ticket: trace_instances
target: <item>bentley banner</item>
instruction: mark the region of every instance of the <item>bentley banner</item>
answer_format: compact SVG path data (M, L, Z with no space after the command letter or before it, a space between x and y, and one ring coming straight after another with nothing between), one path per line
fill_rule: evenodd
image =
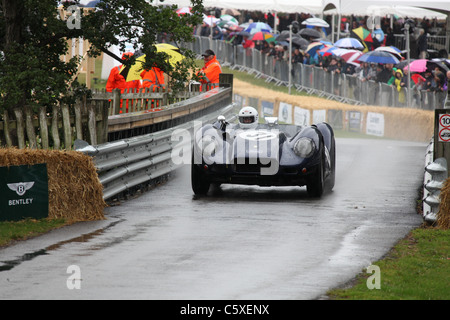
M38 164L36 165L26 165L20 166L0 167L0 221L14 221L21 220L25 218L32 218L39 219L48 217L48 185L47 164Z

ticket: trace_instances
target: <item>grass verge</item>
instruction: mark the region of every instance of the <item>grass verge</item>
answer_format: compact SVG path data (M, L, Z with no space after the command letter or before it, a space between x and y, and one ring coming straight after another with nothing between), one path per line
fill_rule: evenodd
M8 245L15 241L20 240L25 240L32 237L45 233L49 231L63 226L67 224L64 219L41 219L37 220L33 219L26 219L21 221L13 222L8 221L0 222L0 247Z
M368 273L364 271L345 287L331 290L327 293L330 299L341 300L450 300L450 230L442 230L426 227L422 227L412 231L403 239L381 260L373 264L379 267L379 288L368 289L375 284L375 272Z

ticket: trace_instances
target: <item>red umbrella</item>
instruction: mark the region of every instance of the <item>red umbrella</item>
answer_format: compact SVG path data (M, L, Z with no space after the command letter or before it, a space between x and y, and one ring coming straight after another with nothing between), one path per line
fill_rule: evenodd
M419 79L423 81L424 82L427 80L422 76L420 74L416 73L417 74L413 74L411 77L411 78L414 82L416 84L418 83Z
M273 34L268 32L260 31L255 33L254 33L252 37L251 36L251 40L256 41L266 41L272 38L274 38Z

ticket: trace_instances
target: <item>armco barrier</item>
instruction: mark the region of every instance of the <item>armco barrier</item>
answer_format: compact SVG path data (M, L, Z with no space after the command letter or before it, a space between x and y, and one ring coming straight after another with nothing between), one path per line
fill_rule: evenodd
M110 199L131 188L141 184L146 184L157 178L161 177L168 174L179 167L183 164L173 160L172 153L175 147L185 150L191 150L194 125L212 122L220 115L225 115L229 120L234 109L235 104L230 104L224 108L212 113L175 127L153 133L107 143L96 146L92 146L78 142L76 150L92 156L99 176L100 181L103 186L103 196L104 200ZM189 133L189 140L178 140L177 132L182 132Z

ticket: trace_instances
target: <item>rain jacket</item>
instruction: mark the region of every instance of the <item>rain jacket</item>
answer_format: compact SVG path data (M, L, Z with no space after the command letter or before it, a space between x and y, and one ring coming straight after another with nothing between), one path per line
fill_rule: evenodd
M142 87L145 88L150 88L154 93L156 88L164 87L164 73L160 68L156 67L155 67L151 69L147 71L147 70L142 71L140 75L142 79Z
M401 69L397 69L396 72L396 74L400 74L402 76L399 78L396 76L394 83L399 94L398 97L398 99L400 103L404 103L406 102L405 93L402 86L401 86L403 75L403 71L402 73Z
M219 62L217 60L215 56L214 57L214 58L206 63L205 62L205 66L201 69L199 74L200 76L200 82L203 84L212 84L211 88L214 88L219 86L219 76L222 72L221 66Z
M111 93L113 89L120 89L123 94L127 88L134 88L139 89L140 87L140 82L139 80L135 80L127 82L124 77L120 74L120 71L122 67L122 65L121 65L111 69L106 85L106 91ZM124 58L129 55L133 55L133 53L129 52L122 54L122 59L126 59Z

